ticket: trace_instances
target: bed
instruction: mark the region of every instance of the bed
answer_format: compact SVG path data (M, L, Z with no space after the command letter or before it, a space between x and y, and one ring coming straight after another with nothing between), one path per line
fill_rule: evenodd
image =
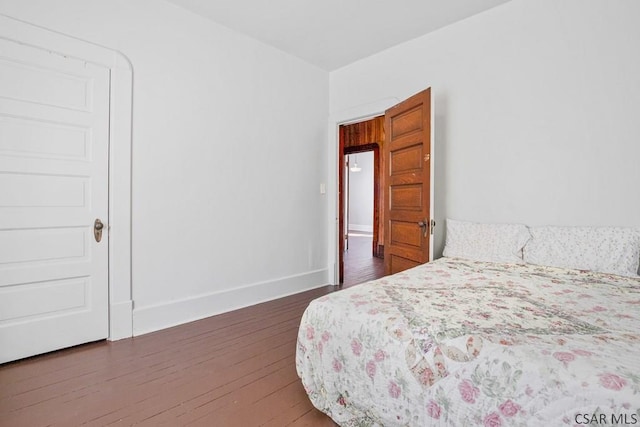
M314 299L303 315L299 329L296 358L297 372L313 405L342 426L517 425L583 425L595 420L602 424L640 424L640 279L637 274L640 249L640 234L635 229L622 240L613 238L603 245L601 229L596 232L599 241L594 262L603 263L602 258L612 258L614 273L572 268L593 254L578 259L575 246L564 258L553 251L567 252L567 236L559 232L546 239L544 231L528 229L507 233L511 237L495 242L495 228L487 231L478 253L469 252L477 243L478 233L468 242L453 241L459 229L447 227L446 257L397 274ZM552 257L546 262L560 266L534 264L526 261L544 261L545 253ZM624 251L624 258L631 260L622 270L618 251ZM481 259L489 252L490 261Z

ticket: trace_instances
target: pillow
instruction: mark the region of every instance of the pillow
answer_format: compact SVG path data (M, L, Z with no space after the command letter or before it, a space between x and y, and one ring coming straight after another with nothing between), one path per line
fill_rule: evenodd
M531 236L526 226L519 224L484 224L446 219L446 237L443 257L458 257L472 260L502 263L514 263L523 264L522 249Z
M544 226L529 228L533 239L524 247L524 260L528 263L556 267L594 271L632 277L638 277L638 270L640 262L640 229L613 227L575 227Z

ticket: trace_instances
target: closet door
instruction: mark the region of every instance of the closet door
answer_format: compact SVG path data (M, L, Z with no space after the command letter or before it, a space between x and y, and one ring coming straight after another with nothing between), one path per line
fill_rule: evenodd
M0 363L104 338L108 336L108 169L110 73L108 69L21 43L0 39ZM96 234L101 222L104 228L99 243Z

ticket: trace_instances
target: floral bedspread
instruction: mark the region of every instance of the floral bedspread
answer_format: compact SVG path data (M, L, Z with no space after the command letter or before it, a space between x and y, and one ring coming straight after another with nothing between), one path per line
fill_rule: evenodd
M592 419L640 424L640 280L612 275L529 265L483 263L451 258L444 258L395 275L327 295L313 301L303 315L299 331L296 358L297 370L312 403L342 426L378 426L481 425L494 427L504 425L583 425Z

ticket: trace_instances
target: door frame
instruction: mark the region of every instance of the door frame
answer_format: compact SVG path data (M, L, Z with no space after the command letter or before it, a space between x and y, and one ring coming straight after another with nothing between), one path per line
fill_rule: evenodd
M342 169L344 172L344 166L348 155L360 153L372 152L374 157L373 162L373 214L372 257L378 256L379 242L380 206L380 164L381 148L379 144L375 143L371 143L347 148L343 147L343 139L341 134L340 141L340 150L341 154L339 161L343 165ZM339 198L339 207L338 211L339 221L339 230L345 230L345 221L349 220L345 216L345 211L349 202L347 197L343 196ZM343 269L344 265L343 259L344 257L344 236L339 241L338 255L339 271L339 277L344 278L344 273ZM345 178L344 173L339 173L339 183L338 187L341 192L343 188L347 188L347 194L351 193L349 191L350 180Z
M110 70L110 97L108 203L109 216L107 226L109 249L108 253L109 331L109 341L133 336L133 308L131 274L131 165L133 67L128 58L120 52L83 40L56 32L4 15L0 13L0 38L48 51L51 53L76 58Z
M340 274L339 269L339 244L342 233L339 224L340 207L339 174L342 167L338 168L341 152L339 141L340 126L365 121L384 114L387 109L400 102L402 98L389 97L341 111L331 116L328 121L329 164L327 189L328 199L328 232L327 258L329 263L330 276L333 271L333 277L329 277L329 283L338 286Z

